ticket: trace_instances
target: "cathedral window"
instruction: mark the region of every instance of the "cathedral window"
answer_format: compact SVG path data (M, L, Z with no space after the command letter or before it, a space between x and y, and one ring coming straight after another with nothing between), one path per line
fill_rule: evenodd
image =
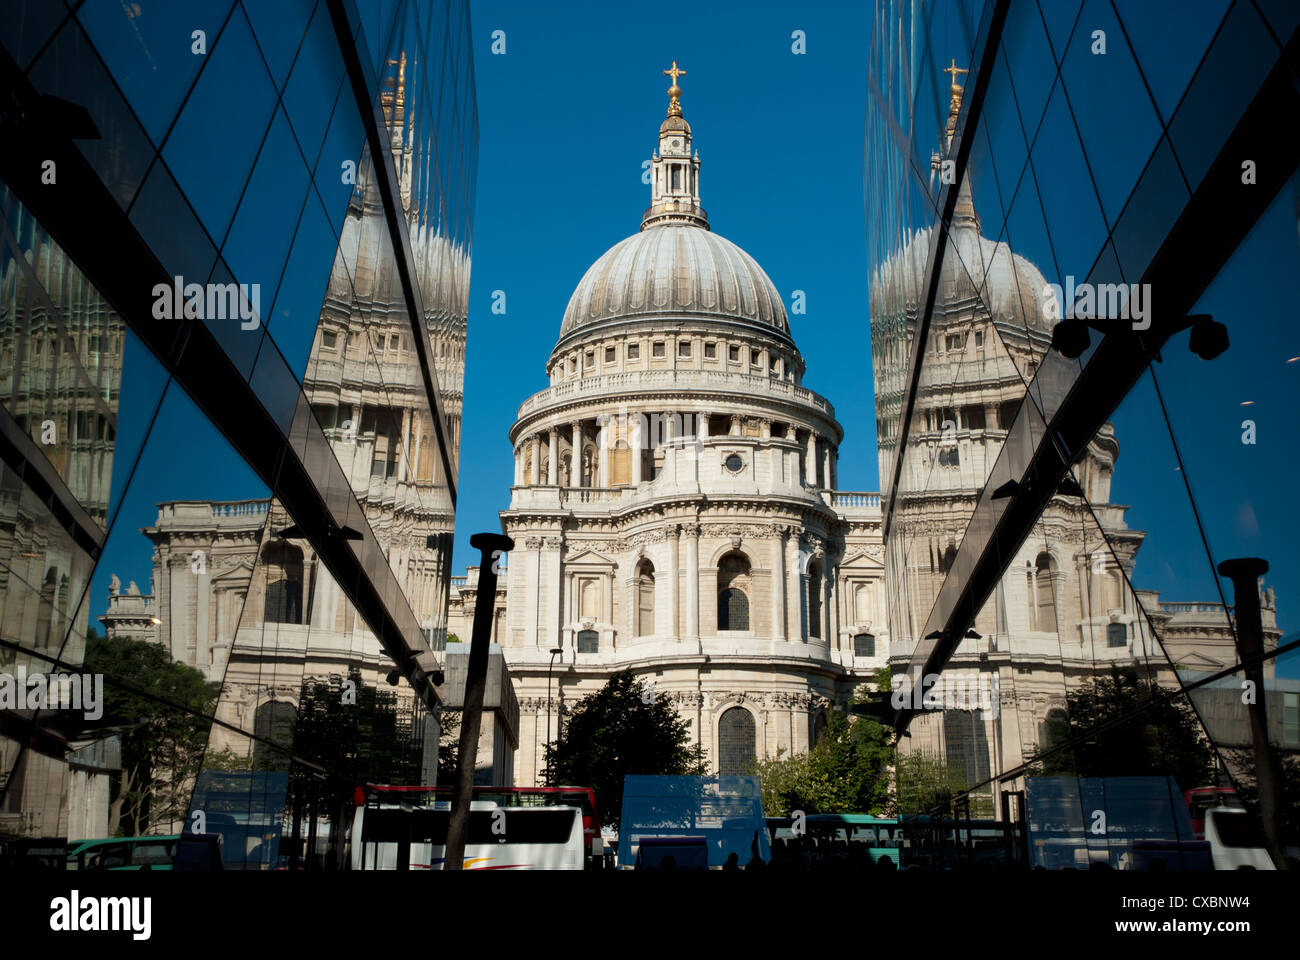
M875 657L875 636L869 633L859 633L854 638L854 653L855 657Z
M673 191L679 191L681 188L681 169L680 165L674 164L672 165L671 182Z
M1127 625L1120 622L1107 624L1107 644L1109 648L1121 648L1127 646L1128 636Z
M717 344L714 342L706 342L704 346L704 357L707 359L716 359L717 353Z
M808 632L810 637L820 639L822 635L822 604L821 600L822 572L820 563L815 559L809 564L807 578L807 596Z
M974 336L975 340L975 346L979 347L983 345L984 336L982 331L977 331Z
M740 350L739 346L734 344L728 346L728 360L734 362L739 362L740 358Z
M300 624L302 620L303 556L299 548L285 541L273 541L264 548L261 560L265 576L264 623Z
M336 348L337 334L331 331L322 331L322 346L323 348L332 350Z
M597 631L593 630L582 630L577 633L577 653L595 653L599 652L599 635Z
M761 366L761 352L756 349L750 349L750 364L756 366Z
M655 583L653 564L648 560L642 560L637 567L636 595L637 599L635 631L635 636L651 636L654 632L654 617Z
M595 366L594 351L587 351L585 355L585 366L589 368Z
M634 360L639 359L639 343L631 343L627 345L627 358L630 360Z
M605 347L605 356L604 358L606 363L613 363L616 358L615 347Z
M652 345L652 358L661 358L665 357L665 345L663 341L655 341Z
M692 346L690 341L684 341L679 341L678 348L679 357L688 358L692 356Z
M718 570L718 630L751 630L749 618L749 599L747 594L751 578L749 560L742 554L733 551L720 560Z
M1055 632L1057 628L1053 578L1054 565L1051 556L1044 551L1038 555L1035 565L1036 603L1037 630Z
M719 776L740 776L749 774L756 757L756 727L753 715L742 707L731 707L720 716L718 729L719 747Z

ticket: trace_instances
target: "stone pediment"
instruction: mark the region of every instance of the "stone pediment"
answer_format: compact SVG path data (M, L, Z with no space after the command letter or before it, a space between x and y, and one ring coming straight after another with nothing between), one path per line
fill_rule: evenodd
M247 580L253 574L253 566L248 560L242 560L230 568L212 576L212 581L217 581L229 579Z
M860 549L848 554L839 564L841 571L848 569L860 569L883 570L883 557L879 554L884 551L878 549L869 548L865 550Z
M616 562L590 549L582 549L567 557L564 562L566 566L579 566L612 568L617 566Z

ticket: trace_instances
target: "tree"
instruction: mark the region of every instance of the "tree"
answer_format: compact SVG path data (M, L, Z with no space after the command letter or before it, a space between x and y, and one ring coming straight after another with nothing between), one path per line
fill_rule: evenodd
M220 685L205 681L200 671L170 659L165 648L155 643L119 637L104 637L90 630L82 671L105 676L103 714L90 730L129 727L122 735L122 769L117 798L111 809L110 831L117 835L144 835L185 819L190 798L189 793L207 742L211 716Z
M1189 702L1182 694L1138 711L1139 707L1167 692L1157 684L1140 678L1136 670L1113 667L1109 676L1095 677L1067 694L1067 721L1058 721L1046 729L1052 743L1072 739L1103 723L1125 718L1122 722L1065 750L1048 754L1051 743L1041 745L1030 752L1027 761L1038 764L1039 775L1074 775L1082 777L1172 775L1182 790L1214 782L1214 752Z
M811 813L866 813L878 815L887 812L890 805L890 767L894 759L891 730L874 720L862 717L849 717L842 711L832 711L823 737L809 752L787 757L778 752L777 757L757 762L753 769L762 783L764 812L770 816L789 816L795 810Z
M624 778L628 775L706 775L707 768L701 744L690 745L690 722L680 717L669 700L638 684L629 669L614 674L603 688L579 701L554 742L545 748L549 785L592 786L604 825L617 823L620 819Z
M938 756L924 749L898 756L895 769L897 805L899 815L927 815L933 813L952 815L952 797L969 786L964 771L951 765ZM986 798L972 798L972 816L986 812L976 808L977 802ZM991 816L991 802L987 813Z
M332 804L351 802L353 788L366 783L420 785L422 770L422 744L416 739L411 716L400 713L396 692L363 683L359 668L350 666L346 680L352 684L350 696L345 696L344 677L336 675L326 679L304 680L292 742L293 754L326 768L332 776L329 786L321 793ZM309 796L311 771L295 763L291 771L290 786L296 798ZM283 770L285 763L276 763Z

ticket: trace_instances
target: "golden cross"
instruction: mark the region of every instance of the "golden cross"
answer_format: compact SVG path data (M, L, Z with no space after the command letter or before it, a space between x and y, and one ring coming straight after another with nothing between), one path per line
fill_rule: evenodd
M677 63L674 59L671 69L663 71L663 75L667 75L672 77L673 86L676 86L678 77L686 74L686 70L680 70L677 65Z
M944 68L942 72L949 73L952 78L952 83L956 84L957 74L965 74L969 72L967 68L957 68L955 64L955 57L951 62L951 66L948 68Z

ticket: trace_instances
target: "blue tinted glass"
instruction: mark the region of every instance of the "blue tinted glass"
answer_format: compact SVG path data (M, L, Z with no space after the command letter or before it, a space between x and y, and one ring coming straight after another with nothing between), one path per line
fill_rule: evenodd
M100 64L76 20L70 20L32 68L28 76L42 94L58 97L85 108L99 133L98 139L77 139L77 146L123 208L129 206L155 154L154 146Z
M370 51L373 67L376 72L380 72L383 58L391 39L397 8L401 5L395 0L377 0L364 4L361 16L366 45Z
M263 304L273 302L309 183L306 169L282 110L278 109L243 197L229 237L223 250L224 258L240 282L259 282Z
M343 76L343 67L337 40L326 3L317 9L284 91L283 102L309 166L314 168L324 134Z
M1009 11L1001 45L1011 76L1011 81L1026 137L1031 142L1053 86L1057 68L1035 3L1031 0L1017 0Z
M1052 241L1061 273L1081 277L1086 275L1106 238L1106 230L1083 158L1083 151L1075 131L1062 90L1059 84L1048 106L1032 155L1032 161L1047 221L1052 227ZM1043 265L1037 254L1018 250L1038 264Z
M231 21L166 144L162 154L211 235L220 242L227 229L274 108L275 93L242 13Z
M121 385L110 493L110 520L116 513L155 415L160 406L169 376L153 355L130 330L123 330Z
M1217 36L1169 127L1169 135L1189 184L1196 189L1243 111L1276 61L1279 51L1271 35L1250 4L1237 3Z
M310 17L316 4L315 0L242 0L243 6L277 88L282 87L301 43Z
M1281 43L1286 44L1294 31L1300 23L1300 5L1291 0L1256 0L1257 5L1278 37Z
M311 196L303 212L294 243L273 308L266 313L271 334L297 376L301 377L306 367L336 251L334 235L318 203ZM346 275L340 282L347 284Z
M315 174L315 182L327 212L333 215L330 221L338 230L346 211L347 205L352 193L365 143L365 135L350 86L344 84L339 91L333 117L326 135ZM345 181L345 172L350 182Z
M0 0L0 42L6 47L21 69L25 70L34 56L52 35L67 14L67 10L61 0Z
M1172 115L1229 5L1229 0L1185 0L1179 3L1176 16L1146 0L1117 0L1116 5L1128 36L1161 115L1167 121Z
M1088 0L1080 17L1081 29L1076 32L1061 69L1076 123L1108 222L1114 223L1161 133L1161 126L1111 7L1102 0ZM1094 53L1103 40L1094 38L1095 31L1104 31L1105 53Z
M1043 19L1046 25L1049 38L1058 60L1062 58L1081 6L1081 0L1038 0L1038 5Z
M250 384L267 411L275 421L283 433L287 436L296 411L303 398L300 385L269 337L263 340L257 362L250 380Z
M1163 137L1134 193L1133 198L1113 230L1113 242L1126 276L1135 281L1140 277L1187 203L1189 195L1167 139Z
M158 160L153 166L130 211L130 220L170 274L200 282L209 275L216 258L216 252L164 164Z
M193 0L184 4L160 3L124 3L119 0L86 0L77 15L153 141L160 143L196 76L216 47L218 36L232 6L232 0ZM203 31L207 54L194 53L194 31Z

